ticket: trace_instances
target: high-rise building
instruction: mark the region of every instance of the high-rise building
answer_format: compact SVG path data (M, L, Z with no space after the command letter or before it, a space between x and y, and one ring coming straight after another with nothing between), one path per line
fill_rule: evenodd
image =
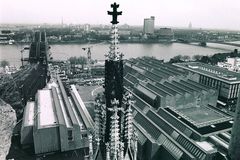
M154 32L154 26L155 18L156 17L152 16L149 18L145 18L144 21L143 33L146 34L153 34Z

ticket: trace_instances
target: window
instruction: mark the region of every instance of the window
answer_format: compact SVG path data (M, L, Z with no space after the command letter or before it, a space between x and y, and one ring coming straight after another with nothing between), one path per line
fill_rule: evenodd
M73 141L73 135L72 130L68 130L68 139L69 141Z
M82 134L82 138L87 138L89 136L86 134Z
M196 107L200 107L201 105L201 95L199 95L196 100Z
M235 91L235 97L236 97L240 96L238 95L239 89L239 84L237 84Z

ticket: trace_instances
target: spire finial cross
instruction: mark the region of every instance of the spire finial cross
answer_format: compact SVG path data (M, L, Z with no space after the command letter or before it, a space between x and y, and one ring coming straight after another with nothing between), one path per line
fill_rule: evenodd
M117 24L120 22L117 21L117 17L118 15L122 15L122 11L118 12L117 9L119 6L120 5L115 3L117 2L114 2L114 4L111 4L111 8L113 8L113 11L108 11L108 15L112 15L112 19L111 23L113 24Z

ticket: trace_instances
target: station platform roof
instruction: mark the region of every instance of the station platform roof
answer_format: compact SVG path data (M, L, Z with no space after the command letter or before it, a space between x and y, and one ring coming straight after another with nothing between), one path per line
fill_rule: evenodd
M57 119L55 114L54 107L52 99L51 90L48 89L38 90L38 104L39 124L42 127L46 126L53 125L57 124Z

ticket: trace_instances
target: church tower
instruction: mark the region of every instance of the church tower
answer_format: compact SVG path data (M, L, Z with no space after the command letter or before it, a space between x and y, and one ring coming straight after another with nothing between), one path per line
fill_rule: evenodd
M89 149L89 153L90 159L103 160L123 160L127 159L134 160L136 159L137 145L137 136L134 130L133 125L133 119L131 105L133 105L132 96L130 93L124 93L123 80L123 54L119 52L118 29L117 24L119 23L117 20L117 16L122 14L122 12L118 12L117 9L119 5L115 3L110 5L112 9L113 7L113 11L108 11L108 14L112 16L111 39L110 50L105 56L105 80L104 89L105 87L104 98L100 96L96 97L95 110L95 131L94 135L90 138L90 142L95 144L94 145L90 144L91 148Z

